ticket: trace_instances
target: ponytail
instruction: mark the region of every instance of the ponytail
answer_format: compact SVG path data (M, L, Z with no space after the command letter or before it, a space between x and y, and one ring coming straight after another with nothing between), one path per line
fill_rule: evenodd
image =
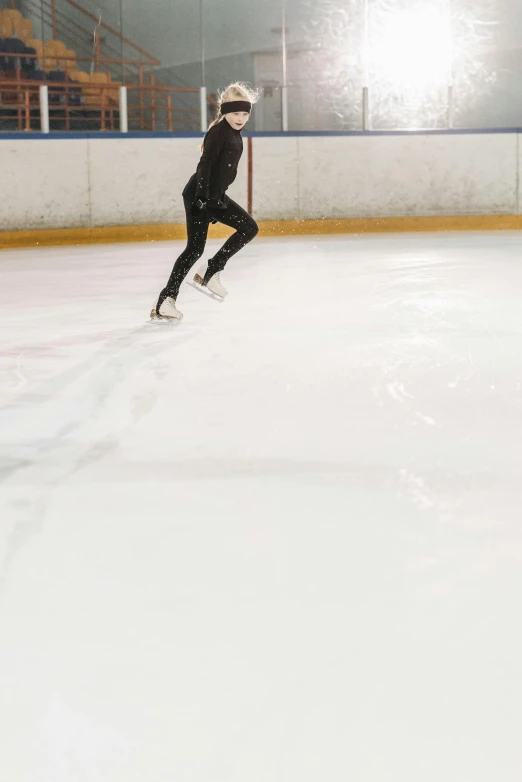
M216 126L220 122L224 119L224 115L221 114L221 111L219 106L218 114L216 118L209 126L207 132L208 133L212 127ZM201 144L200 149L200 150L202 154L204 150L204 139Z

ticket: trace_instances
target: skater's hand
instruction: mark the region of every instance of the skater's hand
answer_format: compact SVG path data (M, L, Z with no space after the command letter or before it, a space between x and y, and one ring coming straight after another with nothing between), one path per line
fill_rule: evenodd
M201 212L206 208L208 199L208 195L205 191L200 189L196 189L196 194L194 197L194 203L191 205L195 208L193 209L197 209Z
M197 195L194 200L191 207L191 212L192 216L198 220L206 220L206 212L207 202L205 197Z

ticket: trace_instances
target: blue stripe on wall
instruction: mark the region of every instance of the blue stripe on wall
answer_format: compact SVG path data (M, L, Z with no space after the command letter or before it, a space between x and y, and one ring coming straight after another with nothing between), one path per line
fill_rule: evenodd
M409 136L446 135L513 134L522 133L522 128L493 128L489 129L422 130L370 131L297 131L281 132L277 131L261 132L245 132L244 137L263 138L318 137L356 137ZM46 134L35 132L0 132L0 140L49 140L106 139L120 140L133 139L201 138L203 133L131 132L124 134L113 132L92 132L76 133L58 132Z

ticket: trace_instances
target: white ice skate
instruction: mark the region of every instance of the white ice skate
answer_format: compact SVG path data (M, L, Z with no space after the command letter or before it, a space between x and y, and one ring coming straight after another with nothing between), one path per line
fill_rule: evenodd
M208 266L208 262L204 262L199 268L193 279L188 284L208 296L219 302L223 302L228 293L224 286L222 284L220 278L220 273L215 274L205 286L204 283L204 279Z
M164 321L168 322L181 321L184 315L177 309L175 300L171 297L167 297L160 306L159 311L153 308L150 316L152 321Z

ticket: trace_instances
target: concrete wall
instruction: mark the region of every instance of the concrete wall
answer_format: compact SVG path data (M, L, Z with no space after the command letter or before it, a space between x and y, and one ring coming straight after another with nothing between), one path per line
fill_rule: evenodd
M299 219L520 213L520 158L518 133L474 134L371 136L258 136L253 138L254 188L254 213L257 219ZM182 188L195 169L199 156L199 138L150 138L12 139L0 137L0 174L3 193L0 230L174 223L183 221ZM245 154L230 195L242 204L247 204L247 167Z

